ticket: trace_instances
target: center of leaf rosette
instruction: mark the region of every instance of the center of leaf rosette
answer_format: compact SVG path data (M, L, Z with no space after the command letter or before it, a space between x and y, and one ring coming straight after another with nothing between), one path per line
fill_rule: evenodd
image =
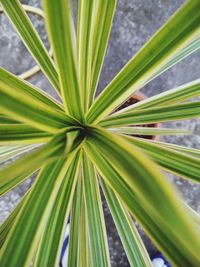
M71 131L66 133L66 138L65 153L67 153L67 154L71 152L79 146L83 140L85 135L84 134L83 130L79 129L75 129L77 130Z

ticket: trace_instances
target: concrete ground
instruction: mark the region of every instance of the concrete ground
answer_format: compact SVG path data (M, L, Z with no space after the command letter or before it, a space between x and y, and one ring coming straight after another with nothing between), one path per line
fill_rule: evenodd
M117 7L109 44L99 84L98 93L105 87L127 62L142 46L152 35L177 9L185 1L181 0L118 0ZM0 66L16 74L19 74L24 71L33 66L34 62L16 33L13 29L5 15L0 15ZM200 50L194 54L190 56L150 83L142 90L146 95L150 96L167 90L200 77ZM112 264L112 267L129 266L127 259L123 250L111 217L105 202L103 204L105 213ZM174 183L187 203L197 211L200 212L200 186L177 178L172 175L168 175L169 179ZM0 198L0 223L5 219L29 187L33 179L28 179L26 182L5 196ZM167 136L160 139L173 143L190 147L200 148L200 136L179 136L171 137ZM48 82L42 74L38 74L29 81L46 91L55 96L55 94ZM183 127L189 129L200 130L200 119L195 120L167 124L172 127ZM44 42L48 46L47 38L42 19L31 16L32 19ZM155 250L153 246L140 229L148 249L151 252ZM20 2L36 6L40 6L40 0L28 0Z

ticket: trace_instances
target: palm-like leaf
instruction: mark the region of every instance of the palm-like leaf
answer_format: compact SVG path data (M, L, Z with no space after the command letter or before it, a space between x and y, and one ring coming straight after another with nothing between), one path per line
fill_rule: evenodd
M160 168L199 183L199 161L200 154L198 150L160 142L140 139L137 135L178 134L193 134L185 129L172 129L139 127L152 123L198 117L200 113L200 101L184 103L180 103L200 95L200 81L197 80L135 104L113 114L114 110L136 91L163 72L199 48L200 18L200 0L189 0L176 13L129 62L100 95L97 99L94 99L96 89L107 45L116 3L116 0L79 0L78 13L77 34L72 17L70 0L43 0L47 28L55 62L50 57L18 0L0 0L1 4L13 23L41 69L61 96L61 104L43 91L1 68L0 73L0 163L34 149L31 153L21 157L11 164L0 170L0 195L4 194L21 183L33 173L39 171L35 183L15 209L0 227L0 267L28 266L32 260L35 267L44 266L53 267L58 265L66 222L70 214L70 236L68 266L97 266L102 267L110 266L106 232L99 187L101 185L131 266L152 266L141 239L138 234L131 216L138 220L152 239L175 266L196 267L200 265L199 249L200 241L197 232L200 220L198 215L180 200L174 189L160 172Z

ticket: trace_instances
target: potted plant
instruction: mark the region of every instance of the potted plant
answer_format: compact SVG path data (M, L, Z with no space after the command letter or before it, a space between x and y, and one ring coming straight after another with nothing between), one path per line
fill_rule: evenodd
M127 64L98 97L94 98L108 40L114 12L116 4L116 0L79 0L78 12L77 33L73 24L70 0L43 0L46 26L53 51L53 60L49 55L18 0L0 0L3 8L15 26L33 57L62 99L61 104L38 88L0 68L0 129L1 155L6 159L23 151L33 150L6 167L0 170L0 195L4 194L21 183L33 173L40 171L33 185L0 228L0 267L27 267L32 261L34 266L50 267L58 265L67 221L70 214L70 232L68 266L110 266L109 254L104 219L99 190L101 186L120 236L131 266L152 266L149 257L132 220L132 216L140 223L148 235L175 267L198 267L200 263L199 249L200 241L198 234L199 216L184 203L161 171L166 170L199 184L199 151L170 144L140 138L131 135L146 134L154 135L181 133L186 130L180 130L146 127L138 127L168 121L190 119L200 116L200 101L184 102L191 98L200 95L200 79L138 102L119 111L113 112L135 93L150 81L195 50L199 48L200 20L200 0L188 0Z

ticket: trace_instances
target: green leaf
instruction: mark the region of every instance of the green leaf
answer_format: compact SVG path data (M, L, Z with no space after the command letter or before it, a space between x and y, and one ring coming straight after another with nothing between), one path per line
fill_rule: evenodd
M185 147L178 145L174 144L155 141L153 143L157 144L161 146L175 150L185 154L189 156L200 158L200 150L198 149L193 148Z
M0 171L0 196L15 187L20 183L22 182L29 176L36 171L44 164L49 160L55 159L60 157L63 155L65 147L66 137L65 135L61 135L54 137L50 142L33 152L15 161L15 162L1 170Z
M9 124L1 125L0 123L0 145L4 145L23 144L31 144L44 143L48 142L51 137L51 135L50 134L46 132L42 132L32 127L25 124Z
M103 179L101 179L101 184L103 188L103 191L107 201L110 210L116 226L120 237L127 256L131 267L151 267L152 265L149 257L141 238L140 237L134 224L133 220L130 216L126 209L122 204L113 191L108 187Z
M36 64L36 65L32 67L26 71L25 71L20 74L18 74L18 77L25 80L30 78L35 75L39 72L41 71L41 70L40 66ZM45 17L43 10L40 9L40 8L27 5L21 5L26 13L27 13L38 16L44 19ZM3 13L4 13L4 9L0 6L0 14ZM50 48L51 49L47 52L49 53L50 57L52 57L52 49Z
M83 98L80 85L78 80L77 61L75 48L76 46L74 27L72 19L71 9L69 0L62 0L58 1L52 0L43 0L43 4L45 12L46 18L46 23L49 36L52 46L54 55L58 70L61 90L62 99L64 103L65 108L68 113L76 118L76 119L83 120Z
M185 84L181 86L167 91L148 98L138 102L124 109L123 108L123 112L132 111L136 109L142 109L151 108L159 106L165 106L178 103L189 99L195 97L200 96L200 78L196 80Z
M77 267L81 264L80 260L81 234L80 236L81 224L81 212L83 197L83 193L82 178L80 174L79 172L79 174L78 181L77 181L75 193L73 199L72 207L71 211L70 224L69 246L68 259L68 266L72 266Z
M188 205L185 203L184 204L189 214L196 224L199 229L200 229L200 214L198 213Z
M89 238L91 246L91 253L93 264L95 267L110 266L109 252L108 248L106 231L104 218L99 189L98 183L94 168L91 162L87 157L86 154L83 154L83 163L84 183L84 187L83 185L84 190L86 205L86 211L88 224Z
M66 127L75 123L77 124L77 122L63 112L50 107L43 103L35 99L35 97L26 92L19 86L8 84L0 78L0 95L1 101L0 112L5 114L15 119L28 124L41 130L53 133L57 132L61 128Z
M145 45L126 65L99 96L96 100L88 113L87 118L88 123L98 123L101 119L105 117L119 106L135 92L145 85L170 61L176 56L176 54L184 48L199 36L200 30L200 13L196 11L200 9L200 0L188 0L171 18Z
M148 135L146 136L153 135L177 135L181 134L188 135L192 135L193 133L193 131L192 130L182 129L161 128L147 127L140 127L134 126L136 127L129 126L131 127L125 127L109 128L109 130L115 133L117 133L129 135Z
M39 145L32 144L34 145L19 145L15 146L11 145L7 146L0 146L0 163L2 163L12 158L13 157L15 157L27 152L30 151L38 146Z
M160 122L164 122L182 120L186 120L188 119L200 117L200 101L195 101L197 102L190 102L186 103L167 106L161 107L150 108L121 113L114 114L105 119L101 122L98 124L104 127L114 127L130 125L137 125L150 124Z
M162 167L163 169L176 174L184 178L188 178L192 180L193 182L197 182L200 183L199 169L200 163L200 158L196 158L189 155L189 156L181 152L172 150L173 149L164 147L152 142L149 142L139 138L129 137L125 137L127 141L139 147L144 150L144 152L148 155Z
M2 87L7 86L8 86L14 90L19 90L27 94L32 98L33 98L39 102L45 104L50 107L52 107L57 110L62 111L63 111L63 108L54 98L35 86L21 79L9 72L2 68L0 68L0 79L1 85Z
M125 139L101 129L95 128L90 128L90 136L84 146L87 153L98 168L99 172L111 186L129 208L133 216L135 215L144 228L159 247L171 260L175 266L198 266L200 260L198 252L200 243L193 220L190 218L177 197L173 187L167 181L163 175L158 171L158 167L150 160L135 146L125 140ZM113 176L112 172L108 170L103 161L103 156L109 162L113 169L119 173L120 177ZM124 187L128 189L129 193L124 191Z
M29 192L29 190L24 197L20 201L12 211L3 223L1 224L0 229L0 248L1 248L3 244L4 244L8 234L10 231L15 220L16 220L17 216L19 213L25 202L25 200Z
M152 238L160 249L165 250L166 256L171 254L173 258L176 258L176 261L182 261L182 264L185 264L187 261L184 254L180 255L179 249L174 242L170 239L165 230L163 232L163 229L155 220L150 217L143 206L137 198L135 194L120 175L113 168L107 160L93 149L93 147L87 144L87 149L89 149L89 153L93 156L93 162L97 165L98 171L104 179L119 197L122 201L129 209L133 216L135 216L141 223L148 235ZM156 239L161 241L160 242L156 241ZM159 243L162 243L162 248ZM179 265L173 265L176 266L181 266ZM190 266L192 265L187 265Z
M88 220L87 222L86 206L85 201L84 194L82 194L82 201L80 219L81 217L80 232L80 243L79 241L80 249L80 261L82 265L80 266L84 267L93 266L91 254L91 247L89 237Z
M60 258L63 241L63 237L65 232L67 220L69 216L71 205L77 179L77 170L79 166L80 157L80 153L77 153L67 171L64 179L57 194L57 197L52 208L45 230L36 255L36 259L33 267L37 267L41 266L45 267L54 266L58 266Z
M171 252L172 257L177 258L182 260L183 265L187 260L184 255L180 255L179 249L177 250L176 244L172 241L164 230L159 225L156 221L152 220L147 213L145 209L138 200L133 192L128 185L124 182L122 177L111 167L108 161L106 161L104 157L99 154L95 155L96 153L92 147L88 147L92 155L94 155L93 161L97 164L99 173L102 175L105 180L114 191L120 198L123 202L129 209L133 216L134 216L141 222L147 233L154 241L157 245L157 247L160 247L159 243L155 241L155 236L159 240L164 241L162 245L163 249L165 249L166 256L170 255ZM198 217L193 218L197 223L198 221ZM191 210L189 215L191 218ZM176 266L181 266L179 265L173 265ZM187 210L188 212L188 207Z
M67 171L74 157L74 153L71 153L66 160L65 158L61 159L56 162L53 162L45 166L42 170L38 178L17 218L0 253L1 263L1 267L25 266L29 266L31 260L38 245L38 241L40 240L43 233L49 217L52 208L55 202L58 195L59 189L66 175L66 171Z
M88 109L89 94L89 90L91 86L91 77L92 59L93 49L92 51L93 45L92 41L93 39L93 29L94 21L96 13L95 4L96 0L81 0L79 1L78 10L78 22L77 43L78 63L80 82L81 82L82 96L84 100L84 111L86 112Z
M19 122L11 118L4 114L0 114L0 124L15 124L19 123Z
M187 46L180 51L174 56L172 60L171 60L165 65L163 67L153 78L155 78L173 66L188 56L192 54L197 51L200 47L200 40L199 36Z
M89 232L87 218L85 200L83 192L83 176L82 165L79 172L79 174L78 181L76 187L76 193L75 193L73 202L71 215L70 220L70 226L69 245L68 262L68 266L77 266L81 265L83 267L93 266L91 256L91 250L89 240ZM76 223L79 222L78 224Z
M94 24L93 45L93 50L92 71L92 76L91 74L92 80L91 84L90 101L90 106L94 100L95 93L99 78L106 50L110 34L112 23L116 5L117 0L105 0L103 1L97 1L96 6L96 11L95 18L93 22Z
M39 16L43 18L45 17L44 14L43 10L38 7L30 6L32 5L21 4L21 5L26 13L34 14L35 15ZM0 13L4 13L4 9L0 6Z
M23 9L22 5L20 4L19 0L0 0L0 2L10 19L13 24L20 35L24 43L40 67L43 72L52 84L57 91L59 92L59 86L58 77L54 64L47 51L38 34L35 29L30 20Z

